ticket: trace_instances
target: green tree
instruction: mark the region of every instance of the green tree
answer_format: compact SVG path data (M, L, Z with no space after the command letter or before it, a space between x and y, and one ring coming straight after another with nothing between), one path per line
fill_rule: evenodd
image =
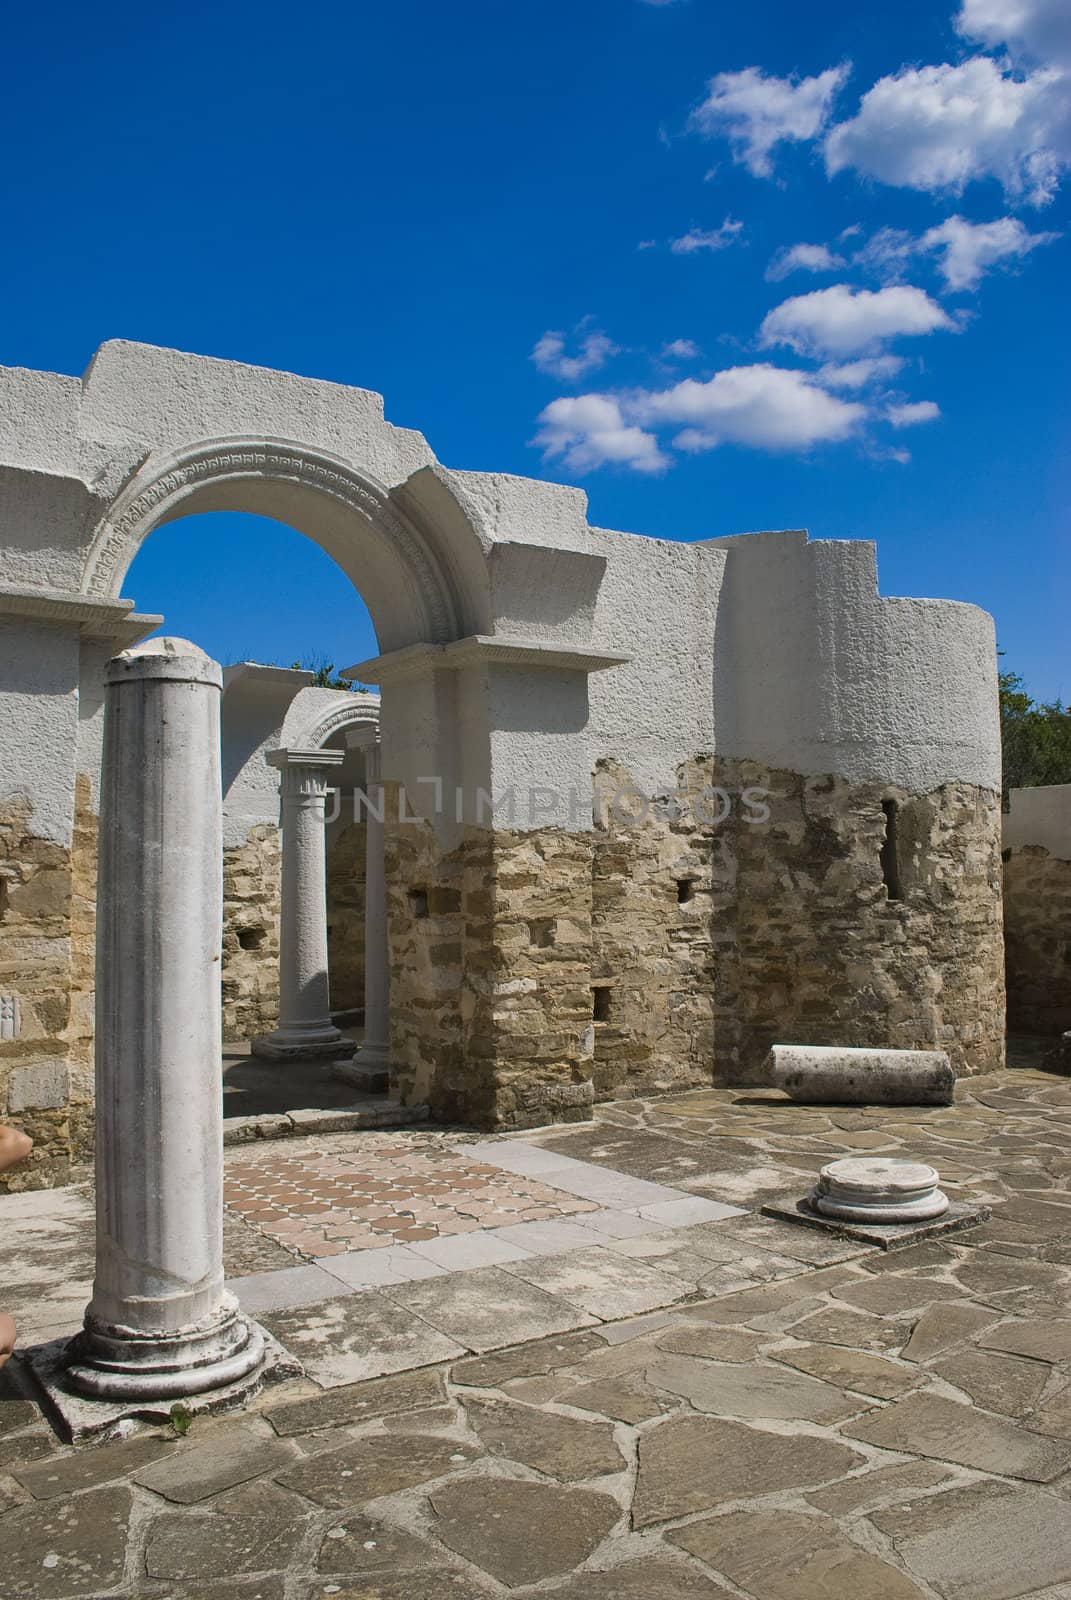
M1009 788L1071 783L1071 711L1058 699L1050 703L1037 704L1025 690L1021 675L1003 672L999 677L999 688L1003 766L1004 806L1008 805Z
M300 670L310 672L314 675L313 687L317 687L351 691L362 687L354 682L335 676L335 663L329 663L324 655L292 662L292 670Z

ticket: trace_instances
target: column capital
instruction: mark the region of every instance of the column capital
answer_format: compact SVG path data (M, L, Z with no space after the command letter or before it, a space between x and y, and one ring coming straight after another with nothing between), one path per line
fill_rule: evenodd
M281 770L293 767L301 767L311 769L331 769L341 765L345 757L345 751L324 748L307 750L296 748L281 748L268 752L265 757L267 764Z
M331 749L310 750L292 749L278 749L267 753L265 762L281 771L280 788L284 801L299 799L322 801L325 797L330 784L332 771L340 767L345 757L345 752Z

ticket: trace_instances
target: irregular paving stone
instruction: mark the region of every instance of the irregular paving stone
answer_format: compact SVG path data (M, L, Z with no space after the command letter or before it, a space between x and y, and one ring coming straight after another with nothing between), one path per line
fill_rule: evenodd
M246 1581L198 1584L195 1590L190 1592L191 1600L195 1594L196 1600L284 1600L285 1588L285 1578L268 1576ZM160 1600L181 1600L179 1596L172 1591L164 1591Z
M21 1465L35 1462L58 1453L56 1445L51 1435L35 1433L20 1434L4 1439L0 1439L0 1471L12 1472Z
M623 1256L612 1246L597 1246L593 1249L576 1251L556 1256L533 1257L531 1261L510 1263L506 1270L510 1276L537 1287L577 1310L610 1322L671 1304L684 1297L691 1285L640 1261Z
M441 1402L446 1397L441 1371L434 1369L422 1369L414 1372L390 1376L332 1390L313 1398L280 1406L268 1411L268 1419L277 1434L287 1436L345 1425Z
M322 1600L327 1593L335 1600L488 1600L487 1589L475 1586L465 1574L443 1567L418 1571L405 1571L393 1574L372 1574L349 1579L340 1584L333 1582L328 1586L321 1580L302 1591L303 1600ZM201 1592L198 1588L195 1600L201 1600Z
M894 1322L864 1313L830 1306L790 1325L792 1336L803 1341L815 1341L865 1350L894 1350L905 1345L910 1333L911 1322Z
M1044 1406L1031 1412L1023 1418L1024 1425L1033 1430L1062 1439L1071 1438L1071 1384L1056 1393ZM1049 1370L1042 1366L1041 1371Z
M443 1544L511 1588L571 1571L589 1558L621 1517L621 1508L610 1496L592 1491L518 1480L473 1478L435 1490L429 1499L436 1518L431 1529Z
M963 1290L956 1284L932 1278L888 1275L872 1278L869 1282L844 1286L836 1291L836 1298L857 1308L882 1316L896 1316L937 1301L956 1300L964 1298Z
M880 1357L827 1344L811 1344L771 1352L771 1358L839 1387L884 1399L896 1398L918 1381L918 1374Z
M839 1517L875 1504L885 1498L938 1484L948 1476L946 1468L921 1462L913 1462L881 1468L852 1477L823 1489L806 1493L804 1498L821 1511Z
M766 1250L813 1265L831 1265L873 1253L874 1247L839 1238L835 1234L804 1225L795 1226L790 1223L752 1213L744 1217L732 1218L717 1225L724 1238L747 1240Z
M708 1509L722 1502L804 1486L816 1486L843 1475L862 1463L862 1457L845 1445L804 1434L789 1436L764 1432L741 1423L698 1416L672 1418L640 1437L639 1470L633 1508L633 1524L638 1528Z
M450 1360L464 1353L461 1345L377 1290L368 1290L334 1301L295 1310L261 1315L259 1320L302 1363L309 1377L326 1387L335 1387ZM466 1281L475 1273L456 1274Z
M982 1347L1053 1363L1071 1361L1071 1321L1056 1322L1049 1320L1004 1322L978 1341Z
M28 1427L41 1421L41 1412L38 1406L29 1401L17 1398L0 1397L0 1437Z
M969 1294L980 1296L1023 1289L1050 1290L1065 1280L1059 1270L1050 1265L993 1253L976 1252L971 1260L958 1266L955 1273L957 1281L964 1285Z
M260 1571L286 1568L305 1524L303 1517L283 1517L274 1509L256 1514L197 1514L163 1513L149 1528L144 1559L148 1576L164 1580L232 1577Z
M495 1266L392 1287L389 1298L443 1334L474 1351L483 1352L588 1326L595 1320L562 1299ZM452 1356L462 1353L455 1348L448 1353ZM366 1295L354 1297L364 1301Z
M596 1413L634 1425L662 1414L673 1407L674 1402L655 1394L638 1374L632 1373L616 1378L607 1378L563 1389L554 1397L562 1404Z
M769 1336L738 1328L683 1324L672 1327L653 1341L660 1351L726 1362L748 1362L754 1359L764 1345L769 1342Z
M388 1425L393 1433L422 1433L441 1428L453 1427L458 1419L457 1406L450 1404L435 1407L424 1410L393 1415Z
M625 1563L603 1572L584 1571L551 1592L554 1600L733 1600L729 1590L692 1567L665 1558L649 1557Z
M95 1595L118 1585L122 1577L132 1496L127 1488L109 1488L50 1503L25 1505L8 1512L0 1522L0 1578L4 1600L64 1600L68 1597Z
M916 1323L910 1338L901 1352L903 1358L918 1363L925 1362L946 1349L962 1344L983 1328L991 1325L999 1314L990 1309L964 1302L955 1302L929 1306Z
M328 1531L323 1539L317 1560L317 1570L331 1574L390 1572L442 1566L442 1556L430 1544L405 1530L375 1519L351 1515Z
M455 1362L450 1373L452 1382L477 1387L497 1387L507 1380L544 1374L573 1364L590 1352L605 1349L604 1341L597 1332L582 1331L528 1343L503 1351Z
M1055 1583L1063 1595L1071 1578L1071 1508L1047 1493L980 1484L952 1490L870 1514L870 1520L892 1540L911 1571L934 1586L949 1600L1012 1600Z
M1036 1406L1050 1376L1050 1370L1045 1364L1015 1356L988 1352L976 1349L966 1349L934 1365L931 1370L951 1384L965 1392L981 1407L1015 1417L1021 1417Z
M134 1474L134 1481L173 1502L186 1505L197 1503L232 1486L273 1471L294 1457L295 1447L288 1442L265 1439L247 1430L218 1429L210 1431L201 1442L186 1446Z
M719 1297L708 1302L687 1306L688 1317L726 1324L745 1322L782 1310L817 1294L857 1280L857 1275L851 1267L832 1267L753 1289Z
M399 1491L455 1471L476 1459L480 1453L469 1444L430 1436L365 1436L340 1448L319 1453L276 1475L276 1481L322 1506L335 1509L346 1509L369 1499Z
M832 1423L856 1414L863 1408L864 1401L846 1397L841 1390L812 1378L767 1364L725 1366L680 1356L648 1368L646 1376L651 1386L685 1398L698 1410L721 1416L793 1419Z
M1062 1444L959 1403L928 1393L909 1396L846 1426L843 1433L873 1445L952 1462L980 1470L1046 1483L1071 1467L1071 1444Z
M469 1420L481 1440L491 1452L522 1463L548 1475L573 1480L622 1471L626 1464L613 1438L613 1427L607 1423L585 1422L506 1402L470 1399L464 1404Z
M780 1511L772 1515L738 1512L698 1522L670 1532L665 1537L727 1576L757 1600L860 1600L923 1600L922 1591L902 1571L850 1542L833 1521Z
M57 1455L23 1467L15 1466L8 1469L11 1475L38 1500L50 1499L84 1489L96 1487L123 1477L162 1456L171 1456L182 1449L176 1440L151 1435L98 1445L69 1455Z

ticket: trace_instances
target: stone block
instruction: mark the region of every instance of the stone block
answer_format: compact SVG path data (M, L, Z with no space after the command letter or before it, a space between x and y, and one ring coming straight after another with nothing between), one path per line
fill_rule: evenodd
M68 1104L69 1076L66 1061L48 1059L13 1068L8 1089L8 1107L11 1112L18 1113L31 1110L56 1108Z

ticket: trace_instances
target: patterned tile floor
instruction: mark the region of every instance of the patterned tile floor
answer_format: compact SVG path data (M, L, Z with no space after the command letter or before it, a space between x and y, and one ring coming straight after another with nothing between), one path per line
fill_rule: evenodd
M277 1143L228 1162L223 1198L227 1207L270 1237L306 1257L318 1258L401 1245L528 1222L542 1222L599 1210L598 1204L472 1158L465 1150L429 1149L421 1142L380 1141L367 1133L352 1154L307 1151L283 1157Z

